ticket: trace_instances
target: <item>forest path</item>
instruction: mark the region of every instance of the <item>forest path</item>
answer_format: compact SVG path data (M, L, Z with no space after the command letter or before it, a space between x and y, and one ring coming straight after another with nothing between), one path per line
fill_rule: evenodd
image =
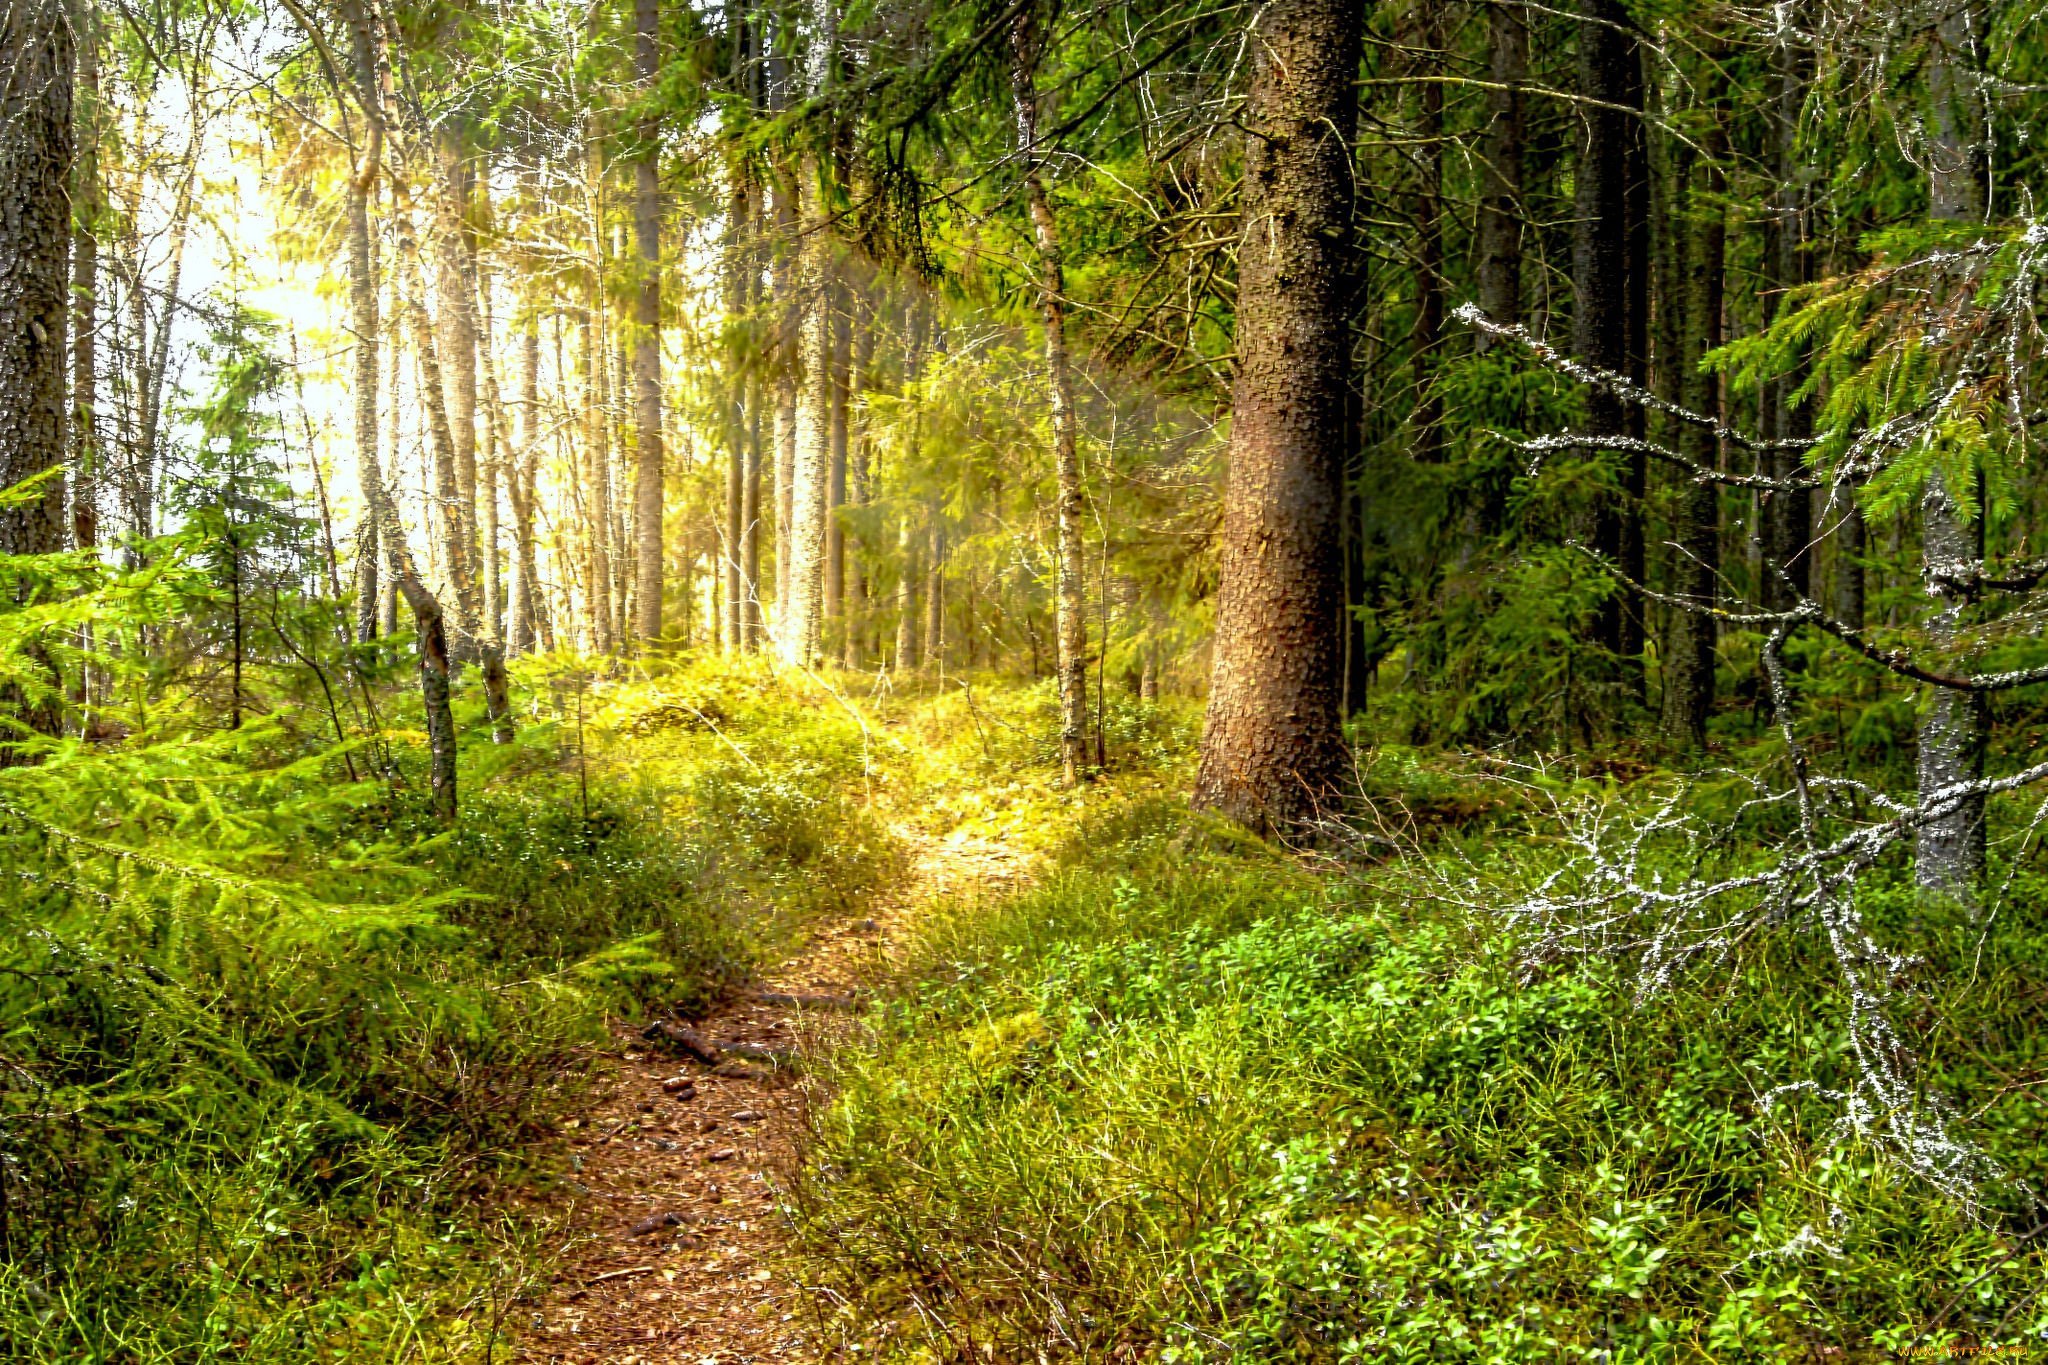
M590 1059L613 1073L580 1115L565 1124L564 1177L527 1207L561 1249L555 1280L515 1346L516 1360L574 1365L743 1365L747 1362L822 1360L825 1354L812 1340L823 1307L784 1276L782 1251L789 1229L778 1199L795 1155L807 1098L805 1084L755 1062L708 1068L669 1048L649 1044L622 1024L608 1052ZM744 995L697 1024L705 1039L812 1057L832 1047L848 1026L845 1001L887 971L911 919L935 898L1022 884L1028 865L1015 848L962 826L937 836L907 827L895 831L911 850L910 874L865 917L820 926L807 945Z

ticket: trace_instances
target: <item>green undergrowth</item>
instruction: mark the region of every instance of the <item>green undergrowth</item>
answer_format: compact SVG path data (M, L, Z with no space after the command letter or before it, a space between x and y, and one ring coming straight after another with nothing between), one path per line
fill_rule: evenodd
M1497 918L1452 904L1416 864L1542 871L1558 848L1534 804L1450 758L1389 750L1364 770L1374 814L1349 862L1293 858L1196 819L1166 790L1114 779L1063 826L1037 883L1020 894L937 906L925 921L904 981L871 1015L867 1039L837 1058L795 1201L805 1271L843 1308L835 1329L866 1358L910 1360L1293 1361L1881 1361L1987 1341L2024 1353L2048 1339L2047 1260L2023 1233L2037 1222L2027 1190L2048 1187L2041 1056L2048 969L2032 910L2048 886L2022 873L1989 926L1919 905L1880 876L1864 905L1880 939L1923 956L1897 1019L1963 1134L2001 1167L1967 1213L1839 1123L1852 1071L1837 973L1810 934L1763 935L1714 968L1646 1001L1623 961L1536 961ZM1632 800L1629 788L1597 774L1575 781Z
M607 1016L703 1008L822 913L856 906L891 874L894 847L863 804L860 730L846 714L749 675L684 667L641 682L602 681L555 660L524 674L518 742L491 745L477 699L465 690L461 820L451 831L431 822L405 693L393 692L390 741L335 749L311 716L277 700L238 729L163 726L124 713L118 741L59 744L38 766L0 769L0 1098L0 1358L57 1362L467 1360L506 1356L505 1329L540 1254L532 1226L493 1212L531 1144L576 1097Z

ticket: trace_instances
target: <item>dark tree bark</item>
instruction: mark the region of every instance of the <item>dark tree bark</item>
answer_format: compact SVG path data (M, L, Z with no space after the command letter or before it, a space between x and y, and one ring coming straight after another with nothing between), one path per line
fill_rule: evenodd
M1635 121L1624 109L1639 106L1641 92L1635 44L1628 29L1629 18L1619 0L1580 0L1577 30L1578 91L1594 103L1576 112L1581 130L1576 168L1572 260L1574 304L1572 350L1586 364L1626 373L1630 364L1630 145L1636 136ZM1632 470L1621 470L1619 495L1593 508L1590 531L1595 550L1628 569L1626 525L1635 509L1625 506ZM1629 421L1623 404L1611 394L1595 387L1586 392L1585 430L1595 436L1628 435ZM1597 642L1620 654L1624 644L1624 604L1619 592L1608 600L1596 623Z
M1415 459L1435 464L1442 458L1443 410L1435 380L1443 339L1445 317L1444 144L1444 85L1436 79L1426 79L1419 89L1418 149L1419 183L1416 201L1416 313L1411 346L1411 365L1415 387L1413 426ZM1427 78L1442 73L1442 32L1433 6L1423 5L1417 10L1422 19L1415 36L1422 73Z
M651 116L643 120L639 133L642 145L635 166L634 224L638 271L634 324L632 368L635 391L636 448L634 497L635 567L636 587L634 633L643 646L658 639L662 628L663 586L662 568L664 455L660 353L660 200L657 176L659 122ZM644 95L651 94L659 73L658 0L635 0L635 70Z
M1651 261L1650 204L1651 177L1646 126L1642 118L1623 115L1624 315L1624 373L1640 387L1648 378ZM1646 455L1639 449L1622 454L1620 473L1621 495L1614 512L1618 522L1615 534L1615 556L1624 576L1633 583L1644 582L1646 559L1644 512L1648 472ZM1645 603L1631 590L1609 599L1609 609L1617 618L1611 628L1626 683L1639 701L1644 695ZM1639 112L1645 105L1642 46L1631 39L1623 75L1622 104ZM1623 408L1624 433L1639 440L1646 436L1646 412L1632 403Z
M1486 134L1482 146L1482 195L1477 226L1477 304L1489 318L1509 325L1521 321L1522 230L1523 226L1522 196L1524 129L1522 86L1528 78L1529 34L1527 16L1518 4L1494 4L1488 8L1489 78L1495 85L1486 95ZM1482 349L1488 344L1487 334L1481 332L1477 341Z
M1767 309L1774 319L1787 308L1787 293L1806 280L1806 169L1798 151L1798 125L1806 84L1800 56L1787 37L1774 49L1776 96L1771 114L1772 153L1777 185L1765 224L1762 266ZM1763 562L1762 600L1769 609L1783 611L1811 592L1811 490L1772 490L1762 495L1760 536ZM1804 377L1804 363L1770 383L1762 396L1764 435L1786 443L1811 436L1812 414L1807 404L1793 398ZM1802 451L1781 447L1768 453L1766 473L1783 482L1804 471ZM1786 32L1797 30L1803 17L1795 13L1786 16Z
M66 392L67 312L73 220L70 190L74 148L72 32L64 0L17 0L0 18L0 172L0 486L10 487L43 475L42 497L0 509L0 553L31 555L58 551L63 546L64 491L60 471L67 454ZM61 733L61 697L52 668L48 688L30 696L11 684L0 704L15 724L49 736ZM19 579L8 585L8 594L17 604L30 600L35 584ZM0 762L20 761L18 748L0 745Z
M1976 130L1982 126L1982 93L1971 74L1981 66L1984 12L1974 0L1960 0L1936 24L1927 74L1929 109L1927 154L1931 217L1946 221L1973 221L1984 217L1986 158ZM1983 565L1983 519L1966 520L1938 470L1929 474L1920 505L1923 571L1934 603L1926 631L1937 652L1954 647ZM1917 775L1920 801L1956 784L1983 778L1989 717L1984 694L1934 687L1922 712L1918 732ZM1968 899L1982 882L1986 858L1985 801L1977 795L1952 813L1921 826L1916 835L1916 882L1923 890Z
M1260 12L1253 37L1237 320L1237 362L1224 515L1215 661L1194 802L1262 832L1279 832L1313 816L1337 796L1346 761L1341 728L1342 654L1337 618L1343 601L1339 514L1349 342L1345 311L1352 201L1350 144L1355 124L1362 13L1353 0L1278 0Z
M1674 607L1669 618L1663 692L1662 729L1670 741L1695 747L1703 745L1714 697L1716 625L1705 609L1715 605L1720 553L1719 485L1688 478L1681 486L1672 579L1675 593L1694 608ZM1702 358L1721 343L1725 260L1724 178L1719 163L1721 140L1717 131L1702 139L1705 154L1691 169L1691 183L1682 210L1685 233L1683 306L1678 354L1681 402L1694 412L1717 412L1719 374L1702 370ZM1678 433L1683 455L1706 468L1719 467L1718 440L1713 432L1688 423Z

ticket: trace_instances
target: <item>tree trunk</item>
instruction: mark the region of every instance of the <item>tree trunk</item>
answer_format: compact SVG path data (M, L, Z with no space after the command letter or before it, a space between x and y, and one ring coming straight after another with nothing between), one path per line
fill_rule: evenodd
M1234 388L1213 678L1194 800L1260 832L1280 832L1316 815L1337 797L1347 761L1341 726L1339 507L1350 352L1346 312L1353 187L1349 145L1355 122L1362 14L1352 0L1274 0L1257 19L1248 103L1237 319L1237 374Z
M539 321L536 306L529 300L521 323L517 409L518 429L516 450L510 463L507 487L514 520L513 584L510 594L509 647L514 655L534 650L539 640L537 609L540 593L535 550L534 501L540 442L538 384L540 349Z
M433 470L433 499L441 511L447 575L457 600L458 634L474 650L478 643L479 620L463 603L476 603L472 556L461 538L461 496L458 468L458 445L445 403L445 384L437 343L437 329L424 304L419 253L412 233L410 208L400 202L395 213L399 237L400 267L412 283L406 303L411 318L420 374L419 392L425 409ZM389 522L380 524L380 536L389 533Z
M807 666L817 657L821 641L828 486L831 455L830 423L833 325L829 293L832 264L828 242L829 218L818 187L822 169L815 152L807 154L798 180L798 210L801 228L796 245L797 383L790 493L789 540L784 548L788 561L788 599L781 611L781 649L786 663ZM824 96L830 88L836 51L837 12L834 0L811 0L812 29L806 53L805 92L813 101Z
M850 375L852 405L848 497L851 507L865 508L872 500L870 455L865 408L857 398L871 389L874 340L874 310L872 296L864 289L857 294L851 346ZM867 567L862 556L860 538L852 526L842 531L845 568L846 605L842 662L848 670L863 667L869 616Z
M479 360L483 411L481 424L478 475L479 545L484 637L503 653L506 639L505 581L501 545L500 495L508 467L505 422L495 356L494 320L490 280L480 269L478 274Z
M925 613L922 653L924 665L944 671L945 619L944 573L946 546L943 518L936 507L927 510L928 530L928 551L925 565L923 602Z
M734 181L728 203L727 280L727 381L729 386L727 438L728 456L721 582L725 596L726 650L736 655L746 649L744 548L748 539L745 496L749 450L749 416L748 389L751 372L740 322L749 312L753 245L748 231L752 218L751 196L737 160L728 170Z
M634 330L633 374L635 389L636 447L634 506L635 522L635 634L643 647L659 639L662 628L663 587L662 568L664 462L660 349L660 203L657 173L659 122L649 116L638 131L643 146L635 165L634 229L639 271ZM659 73L658 0L635 0L635 62L643 98L651 98Z
M83 551L97 550L100 469L101 459L97 419L97 355L99 234L104 210L98 155L102 119L99 95L99 20L94 0L84 0L78 7L75 128L77 162L73 172L72 309L72 378L70 423L72 492L71 525L74 546Z
M0 553L42 555L63 548L64 491L60 471L67 455L65 368L70 335L67 326L72 209L70 191L74 145L72 28L64 0L17 0L0 17L0 52L8 61L0 85L0 487L44 475L41 497L0 509ZM0 703L13 719L44 735L61 734L62 709L55 671L39 645L30 645L38 670L47 674L48 687L31 692L10 682ZM16 604L27 602L34 586L16 577L8 594ZM0 762L22 762L17 746L5 744Z
M1414 458L1425 464L1439 463L1442 457L1443 413L1435 376L1443 340L1445 244L1444 223L1444 85L1428 78L1419 88L1418 157L1421 181L1416 199L1416 311L1411 343L1411 366L1414 388L1412 432ZM1433 6L1423 4L1417 11L1421 21L1416 36L1425 77L1442 72L1441 29Z
M608 461L608 426L604 399L603 356L599 339L600 327L595 317L597 289L593 283L587 305L578 313L583 379L583 480L585 647L593 653L610 653L614 643L611 633L610 495Z
M1060 748L1064 781L1070 786L1079 782L1085 762L1087 640L1085 618L1082 524L1084 505L1078 462L1078 423L1066 337L1063 259L1058 224L1044 184L1044 150L1039 141L1045 100L1036 83L1045 40L1037 14L1026 8L1012 24L1012 97L1018 146L1037 257L1037 300L1044 334L1056 480L1055 625L1060 722Z
M366 149L352 172L347 208L351 316L354 335L352 387L355 462L360 504L356 551L355 639L363 645L377 638L380 585L379 523L376 500L382 485L379 457L380 322L377 298L377 263L370 221L370 203L380 158L381 128L371 120Z
M1582 362L1619 373L1629 369L1630 142L1635 130L1625 108L1640 92L1630 21L1619 0L1580 0L1577 33L1578 92L1599 104L1582 107L1575 116L1582 130L1576 167L1572 259L1574 304L1573 350ZM1591 539L1595 550L1619 566L1625 560L1625 523L1634 510L1622 505L1630 479L1628 469L1618 470L1618 495L1604 496L1591 513ZM1629 431L1624 405L1612 394L1596 386L1586 392L1585 430L1595 436L1622 436ZM1625 605L1619 590L1606 601L1596 621L1596 642L1617 654L1623 652Z
M417 572L394 501L385 490L380 490L376 499L381 540L386 549L392 577L414 615L417 632L417 661L429 747L429 788L431 809L440 824L453 825L458 815L456 734L450 701L453 672L442 605Z
M1772 149L1777 185L1764 227L1763 281L1770 317L1784 314L1788 292L1805 282L1806 169L1798 151L1798 126L1805 91L1800 56L1786 35L1774 50L1776 97L1771 115ZM1811 593L1811 490L1769 490L1761 495L1762 600L1770 610L1783 611ZM1764 393L1764 435L1782 442L1802 441L1811 435L1811 408L1793 398L1804 377L1804 363L1771 382ZM1768 452L1766 473L1785 482L1804 472L1803 451L1785 446ZM1801 22L1801 16L1784 16L1786 34Z
M1693 608L1675 606L1670 613L1661 727L1670 741L1695 747L1703 745L1714 696L1716 623L1706 612L1716 603L1720 539L1718 484L1689 479L1681 486L1673 590ZM1725 246L1724 182L1719 162L1724 143L1717 129L1702 139L1705 154L1693 168L1682 221L1686 224L1680 390L1684 406L1698 413L1718 412L1719 374L1702 370L1702 357L1721 344ZM1678 433L1682 454L1708 469L1719 466L1718 440L1712 431L1687 423Z
M1972 0L1951 7L1936 25L1927 78L1930 105L1927 150L1931 217L1944 221L1978 221L1984 217L1986 159L1976 131L1982 125L1981 92L1971 73L1978 67L1983 36L1983 10ZM1943 654L1954 648L1981 573L1984 550L1982 517L1967 521L1939 471L1930 471L1920 504L1923 570L1934 605L1926 626L1930 644ZM1917 764L1918 796L1923 804L1948 787L1983 778L1989 715L1983 694L1933 687L1919 720ZM1981 883L1986 860L1985 799L1980 795L1962 803L1953 813L1923 824L1916 833L1916 882L1924 891L1970 899ZM1968 672L1967 666L1944 660L1951 667Z
M473 174L455 126L442 127L436 139L441 182L434 236L437 277L436 353L442 401L452 444L454 500L442 505L444 550L456 596L456 658L477 658L482 636L477 539L477 339L475 250L471 225Z
M1528 19L1519 5L1495 4L1488 8L1490 78L1495 86L1486 95L1487 127L1482 149L1482 196L1477 227L1478 306L1490 319L1509 325L1521 320L1523 132L1523 86L1528 79L1529 35ZM1481 332L1477 342L1483 350L1489 339Z
M835 645L843 651L846 625L845 526L842 514L847 499L850 381L849 293L843 278L834 282L827 295L831 306L831 376L829 461L826 504L823 618L827 630L826 653L829 658Z
M901 576L897 592L898 606L895 646L895 671L900 674L917 670L920 661L917 586L920 576L917 540L913 516L907 511L899 518L898 554Z

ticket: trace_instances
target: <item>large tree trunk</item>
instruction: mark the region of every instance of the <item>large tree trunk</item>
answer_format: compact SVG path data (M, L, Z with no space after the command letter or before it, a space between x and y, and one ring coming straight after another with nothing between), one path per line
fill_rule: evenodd
M636 446L634 507L636 604L634 633L644 646L661 635L663 598L662 555L664 462L660 350L660 203L657 174L659 123L649 116L638 130L642 145L635 167L634 230L639 272L636 300L632 367L635 390ZM651 98L659 70L657 0L635 0L635 64L643 98Z
M1983 125L1982 94L1972 74L1980 62L1984 15L1976 0L1961 0L1943 16L1934 31L1927 78L1929 103L1927 154L1931 217L1946 221L1974 221L1984 217L1986 159L1976 130ZM1923 571L1934 604L1926 631L1935 650L1946 652L1955 646L1980 575L1984 552L1982 517L1967 521L1939 471L1930 472L1920 503ZM1923 803L1950 786L1983 778L1988 717L1984 694L1934 687L1920 716L1917 761L1918 796ZM1926 891L1968 899L1982 881L1986 858L1985 800L1979 795L1963 803L1952 813L1922 825L1916 835L1916 883Z
M1078 424L1066 338L1063 257L1058 225L1044 183L1044 150L1039 141L1044 98L1036 85L1044 38L1037 15L1028 9L1015 20L1012 31L1012 95L1017 138L1037 259L1037 298L1045 342L1056 483L1055 624L1062 769L1067 785L1078 783L1085 760L1087 638L1085 620L1082 522L1084 507L1078 461Z
M1674 607L1670 615L1661 723L1668 739L1697 747L1703 744L1714 695L1716 623L1706 610L1715 604L1719 564L1719 485L1690 479L1682 486L1673 579L1675 592L1693 608ZM1702 139L1705 153L1693 170L1683 209L1685 232L1684 295L1680 357L1682 403L1692 411L1712 414L1718 410L1719 374L1702 369L1702 358L1721 343L1725 245L1724 180L1718 161L1723 149L1718 130ZM1707 469L1719 466L1718 441L1713 431L1688 423L1679 433L1682 454Z
M70 192L74 143L72 30L64 0L15 0L0 18L0 52L7 64L0 81L0 487L44 475L41 498L0 508L0 552L21 556L55 552L63 547L64 488L59 475L67 453L65 366L69 341L67 322L72 211ZM61 734L61 696L47 658L37 657L39 671L47 670L49 687L31 696L12 683L0 703L13 721L43 734ZM8 587L15 603L26 602L34 585L18 577ZM0 761L19 761L19 749L7 743Z
M828 242L829 216L819 194L820 167L815 152L806 157L797 182L801 228L795 247L797 330L797 382L788 543L788 598L781 611L781 651L785 662L806 667L816 658L821 642L828 487L831 452L830 423L833 325L829 294L832 260ZM810 99L821 98L830 88L836 51L837 12L834 0L811 0L812 24L806 54L805 90Z
M1482 149L1482 194L1477 227L1477 258L1478 306L1489 318L1508 325L1521 321L1522 199L1524 128L1522 87L1528 79L1529 31L1527 16L1518 4L1494 4L1488 8L1490 78L1494 85L1486 95L1487 127ZM1483 350L1489 338L1481 332L1478 343Z
M1941 221L1971 221L1985 217L1985 149L1977 140L1982 118L1982 92L1974 79L1985 34L1980 3L1963 0L1946 12L1935 28L1927 72L1927 197L1930 216ZM1954 649L1985 558L1985 521L1966 520L1938 470L1932 472L1921 497L1921 565L1934 603L1926 633L1937 652ZM1932 687L1919 723L1919 798L1925 802L1938 791L1985 777L1985 741L1990 724L1984 694ZM1915 841L1915 881L1924 890L1971 898L1985 875L1985 798L1975 796L1944 817L1920 826Z
M1258 831L1282 831L1314 816L1337 797L1347 761L1341 726L1339 507L1349 353L1347 269L1353 193L1349 143L1354 129L1362 15L1354 0L1276 0L1261 12L1253 37L1237 316L1238 367L1233 396L1214 669L1195 793L1196 805L1216 810Z
M1618 0L1580 0L1577 31L1579 92L1595 103L1582 107L1575 116L1582 131L1576 168L1572 260L1574 304L1572 349L1582 362L1619 373L1629 369L1630 143L1637 131L1624 108L1641 94L1629 17ZM1617 496L1605 497L1591 513L1593 548L1626 570L1626 522L1637 513L1625 504L1632 471L1625 457ZM1585 428L1589 434L1606 437L1627 435L1629 424L1622 402L1597 386L1587 390ZM1624 600L1618 590L1607 602L1596 620L1596 640L1618 654L1624 646Z

